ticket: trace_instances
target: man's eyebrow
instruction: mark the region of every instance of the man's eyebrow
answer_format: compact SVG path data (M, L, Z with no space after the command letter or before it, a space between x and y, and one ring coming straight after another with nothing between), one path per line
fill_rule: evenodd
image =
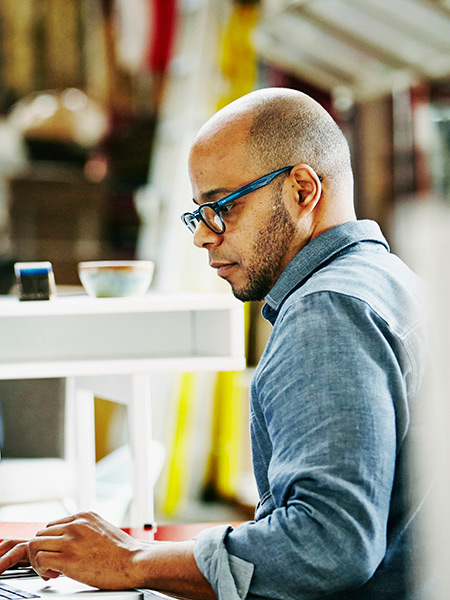
M234 192L233 190L228 188L218 188L202 193L200 196L201 200L199 201L194 198L192 199L195 204L199 206L204 203L213 201L218 194L222 197L218 199L220 199Z

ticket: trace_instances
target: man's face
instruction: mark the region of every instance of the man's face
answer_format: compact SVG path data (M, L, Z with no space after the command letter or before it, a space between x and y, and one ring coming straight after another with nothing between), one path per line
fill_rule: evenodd
M194 244L209 251L209 265L217 270L217 274L230 283L234 296L243 301L262 300L273 286L289 261L291 256L289 251L296 232L295 224L284 203L282 189L286 174L282 174L269 185L237 200L222 214L226 227L225 233L217 234L209 230L202 222L194 234ZM227 150L233 145L209 144L191 153L190 165L191 179L195 201L200 204L217 200L234 191L249 182L265 174L252 168L240 153Z

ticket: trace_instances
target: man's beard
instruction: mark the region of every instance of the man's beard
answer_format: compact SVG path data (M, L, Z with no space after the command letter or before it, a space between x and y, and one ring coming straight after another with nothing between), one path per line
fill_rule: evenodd
M253 250L253 255L246 268L248 279L247 284L238 289L232 286L232 290L235 297L242 301L262 301L272 288L282 272L282 265L288 247L296 231L295 225L283 202L280 188L273 198L274 204L273 216L266 227L257 235Z

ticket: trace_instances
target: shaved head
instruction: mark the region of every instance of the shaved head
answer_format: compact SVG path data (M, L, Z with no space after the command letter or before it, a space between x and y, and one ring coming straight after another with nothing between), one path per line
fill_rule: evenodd
M267 88L250 93L229 104L213 116L199 131L196 142L206 141L214 136L221 135L230 140L230 135L237 130L245 137L245 150L253 164L262 172L269 172L285 166L300 163L308 164L325 180L330 191L336 192L341 191L352 196L353 180L349 147L343 132L325 109L313 99L305 94L291 89L279 88Z

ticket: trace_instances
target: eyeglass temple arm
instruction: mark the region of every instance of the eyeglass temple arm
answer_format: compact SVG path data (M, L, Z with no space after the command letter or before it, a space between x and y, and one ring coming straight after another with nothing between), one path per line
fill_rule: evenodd
M218 207L219 207L239 197L241 197L258 189L265 186L278 176L279 174L292 168L292 166L288 166L290 167L285 167L260 178L255 181L251 182L228 196L216 202Z

